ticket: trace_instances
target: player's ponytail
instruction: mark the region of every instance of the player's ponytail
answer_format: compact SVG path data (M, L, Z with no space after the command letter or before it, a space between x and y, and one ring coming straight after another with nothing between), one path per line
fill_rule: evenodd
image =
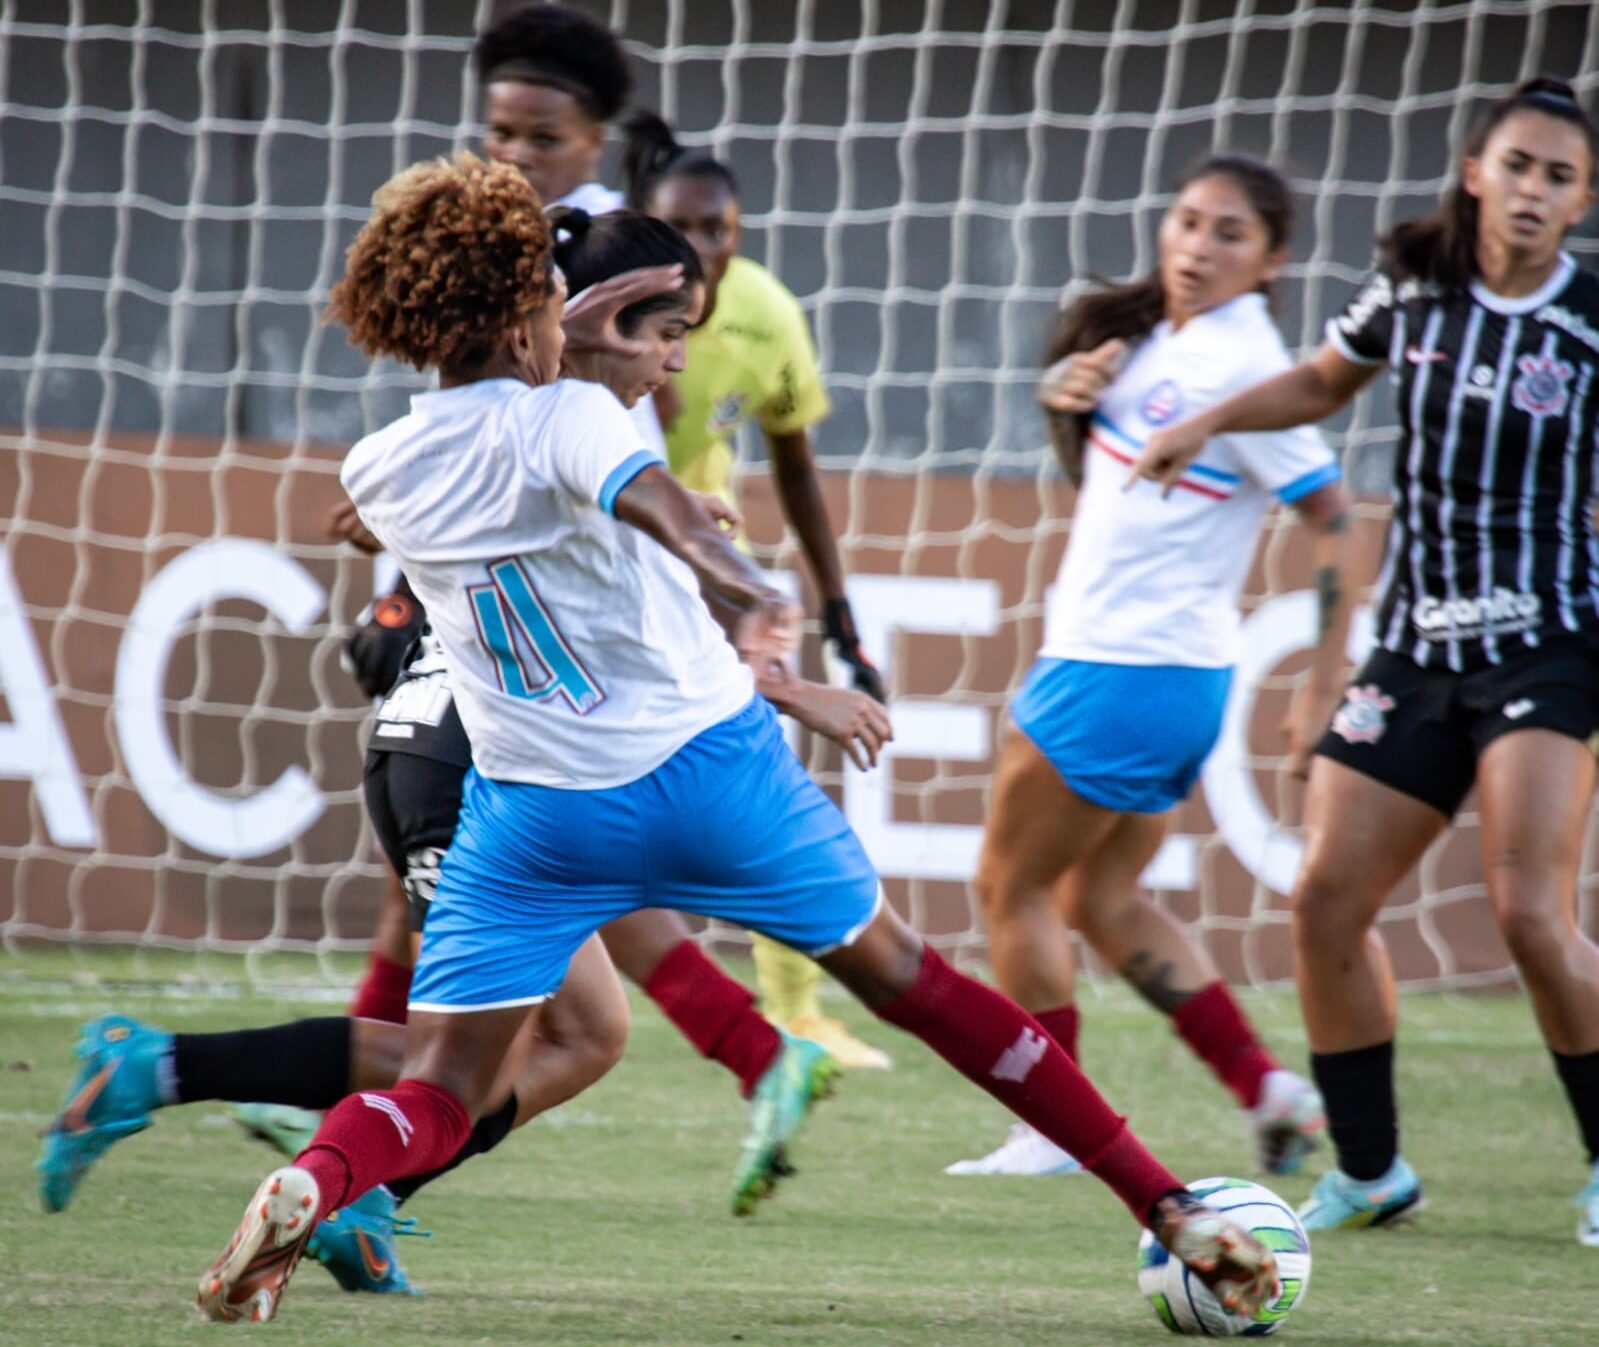
M1076 352L1089 351L1114 338L1133 343L1146 337L1166 315L1166 296L1158 265L1143 277L1117 285L1096 281L1095 288L1075 299L1063 312L1042 359L1046 367ZM1244 155L1222 154L1205 158L1175 184L1174 196L1198 180L1217 176L1226 177L1243 192L1266 229L1269 250L1274 252L1289 244L1293 223L1292 191L1285 177L1269 164Z
M1455 176L1432 214L1399 224L1378 240L1380 263L1396 279L1412 279L1450 289L1465 289L1478 273L1477 248L1479 209L1477 199L1465 190L1461 165L1457 164ZM1590 185L1599 169L1599 134L1569 83L1552 77L1539 77L1524 82L1486 108L1472 124L1461 148L1460 161L1480 157L1492 132L1516 111L1529 110L1575 125L1584 132L1589 152Z
M684 289L651 296L623 309L616 318L619 331L630 336L639 320L650 313L683 306L686 288L703 281L703 270L697 254L680 233L664 222L629 209L595 216L573 207L553 207L546 214L554 240L553 259L567 280L569 298L610 277L642 268L677 265L683 268Z
M655 112L638 111L624 123L623 171L627 203L634 210L645 210L656 187L669 177L708 178L723 183L735 201L739 195L738 181L731 168L708 154L691 151L678 142L669 124Z

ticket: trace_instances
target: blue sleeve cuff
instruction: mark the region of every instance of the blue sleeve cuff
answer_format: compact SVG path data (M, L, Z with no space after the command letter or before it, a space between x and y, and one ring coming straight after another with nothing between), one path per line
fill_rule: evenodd
M1278 489L1277 496L1284 504L1292 504L1324 486L1342 479L1341 466L1335 461L1312 470Z
M599 493L598 502L603 510L614 515L616 497L629 482L645 469L654 465L664 465L660 457L651 450L641 449L631 454L613 469L606 478Z

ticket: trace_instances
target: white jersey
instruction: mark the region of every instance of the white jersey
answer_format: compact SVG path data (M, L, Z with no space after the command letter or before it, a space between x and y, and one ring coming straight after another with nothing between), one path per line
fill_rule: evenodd
M1291 361L1261 295L1251 293L1191 319L1177 333L1164 321L1132 353L1097 405L1084 449L1084 474L1066 556L1049 602L1042 656L1106 663L1221 668L1235 662L1239 622L1238 601L1272 497L1292 503L1341 476L1337 460L1318 433L1307 426L1286 431L1223 435L1211 440L1168 497L1147 480L1126 491L1128 468L1156 428L1169 425L1289 367Z
M587 790L625 784L652 771L698 733L738 712L753 696L753 679L707 611L691 569L646 535L611 516L617 492L660 457L644 447L620 402L602 385L566 380L536 388L506 378L413 396L411 413L353 446L340 476L362 519L393 556L423 604L446 657L458 709L479 771L491 779Z

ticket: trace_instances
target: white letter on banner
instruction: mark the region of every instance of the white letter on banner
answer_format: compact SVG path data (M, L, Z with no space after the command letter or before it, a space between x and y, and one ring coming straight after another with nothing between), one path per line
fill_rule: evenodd
M94 847L99 839L75 758L54 701L44 665L12 573L8 555L0 551L0 684L11 715L10 724L0 724L0 778L32 781L44 822L53 842L66 847Z
M1318 599L1307 589L1276 596L1260 606L1241 625L1240 652L1219 742L1202 770L1206 798L1219 829L1232 851L1253 876L1281 895L1290 893L1296 880L1304 849L1297 837L1282 828L1260 800L1251 767L1248 737L1257 687L1288 655L1314 646ZM1346 653L1357 666L1364 661L1373 643L1373 616L1369 607L1362 606L1354 612Z
M168 830L194 848L219 856L239 858L263 855L288 844L322 814L325 800L306 772L295 765L269 786L250 796L233 799L196 784L185 772L168 736L163 705L164 681L171 653L182 625L209 603L228 598L244 599L264 607L291 632L301 632L325 609L326 593L304 568L263 542L228 538L199 545L170 562L145 589L134 609L118 657L115 685L115 715L118 734L130 775L145 803Z

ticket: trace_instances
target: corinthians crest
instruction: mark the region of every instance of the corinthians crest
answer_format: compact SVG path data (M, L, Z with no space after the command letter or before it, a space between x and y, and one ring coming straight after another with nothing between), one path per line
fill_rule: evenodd
M1512 402L1519 410L1536 417L1560 416L1566 409L1569 397L1569 384L1575 369L1570 363L1559 360L1553 354L1524 355L1515 362L1520 373L1512 389Z
M1385 694L1374 684L1350 686L1346 691L1344 702L1338 709L1331 723L1331 730L1350 743L1376 743L1385 732L1387 713L1393 710L1396 704L1393 698Z

